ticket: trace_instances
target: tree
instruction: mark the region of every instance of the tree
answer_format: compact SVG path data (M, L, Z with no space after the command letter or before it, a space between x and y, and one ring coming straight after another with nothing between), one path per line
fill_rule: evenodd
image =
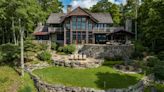
M139 25L139 39L144 45L145 46L149 47L150 50L156 53L158 53L162 51L164 51L164 30L163 32L164 28L164 17L163 19L164 13L164 1L162 0L144 0L144 1L140 7L139 10L139 15L138 19Z
M59 1L57 0L39 0L40 2L39 4L38 0L0 0L0 44L5 43L18 43L18 39L20 39L19 26L19 21L17 20L21 19L22 21L22 25L20 26L24 26L26 30L25 31L25 37L29 36L33 32L35 27L37 26L38 22L42 22L44 23L48 16L51 12L62 12L62 7L63 7Z
M119 25L121 20L120 8L119 5L114 4L110 2L107 0L102 0L100 1L95 5L92 7L91 6L91 11L94 12L99 12L110 13L112 15L113 19L115 25Z
M43 10L44 11L48 14L52 13L53 11L53 13L62 12L63 5L62 4L59 0L39 0L39 2Z

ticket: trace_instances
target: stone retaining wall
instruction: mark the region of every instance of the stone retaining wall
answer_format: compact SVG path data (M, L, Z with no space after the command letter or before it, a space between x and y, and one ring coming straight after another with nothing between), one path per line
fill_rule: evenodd
M37 87L38 91L39 92L143 92L144 86L143 80L140 81L136 84L132 86L127 87L129 88L118 89L114 89L102 90L98 90L93 88L79 87L68 87L63 85L53 84L55 85L49 84L40 80L39 77L38 77L35 75L31 73L30 74L31 78L33 79L36 87Z
M79 62L78 60L76 61L77 60L72 61L58 60L54 60L54 65L56 66L60 66L74 68L79 68L77 69L82 68L96 68L100 66L101 66L104 61L105 60L97 60L93 61L92 59L92 61L84 62Z
M56 84L49 84L43 81L36 75L31 72L33 71L28 71L31 77L34 82L35 85L38 90L38 92L143 92L144 86L144 79L140 81L134 85L127 87L129 88L115 89L116 88L105 90L98 90L93 88L79 87L72 87Z
M83 53L84 54L88 56L88 57L99 58L108 58L123 57L130 57L134 49L133 45L111 45L103 44L105 45L100 44L102 45L96 44L88 44L84 45L82 49L80 49L78 53L81 54Z

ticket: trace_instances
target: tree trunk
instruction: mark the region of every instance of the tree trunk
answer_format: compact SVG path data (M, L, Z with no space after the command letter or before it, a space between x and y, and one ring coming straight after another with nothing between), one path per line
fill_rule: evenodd
M15 24L13 17L12 19L12 23L13 35L14 44L17 45L15 32L15 27L14 22Z
M21 49L21 71L22 69L21 74L22 78L24 75L24 47L23 40L24 42L23 38L24 32L24 28L22 31L21 26L21 20L19 20L19 25L20 31L20 35Z

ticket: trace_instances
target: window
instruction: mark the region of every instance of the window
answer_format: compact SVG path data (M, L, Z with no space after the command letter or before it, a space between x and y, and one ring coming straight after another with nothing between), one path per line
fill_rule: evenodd
M48 35L45 35L41 36L35 36L37 40L49 40L49 36Z
M92 31L92 23L89 19L88 24L88 30L91 31Z
M80 30L81 28L81 17L77 17L77 29Z
M86 30L86 17L77 16L79 17L73 16L72 19L72 30L76 31L75 30L77 29L78 30ZM91 25L90 24L90 26L91 26ZM91 28L90 27L90 29L91 29Z
M67 20L66 23L66 28L69 29L70 29L70 20Z
M64 34L62 33L57 33L57 40L64 40Z
M81 29L84 30L85 30L86 22L86 18L84 17L82 17L81 25Z
M74 15L72 18L72 30L76 30L76 17Z

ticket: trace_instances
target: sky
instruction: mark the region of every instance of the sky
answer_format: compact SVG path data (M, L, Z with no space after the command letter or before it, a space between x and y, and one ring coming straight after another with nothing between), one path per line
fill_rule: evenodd
M72 5L73 9L79 6L85 8L89 8L96 4L98 1L101 1L99 0L59 0L63 3L64 7L63 10L66 14L67 6L68 5ZM109 0L110 2L118 4L122 2L124 5L126 2L126 0Z

